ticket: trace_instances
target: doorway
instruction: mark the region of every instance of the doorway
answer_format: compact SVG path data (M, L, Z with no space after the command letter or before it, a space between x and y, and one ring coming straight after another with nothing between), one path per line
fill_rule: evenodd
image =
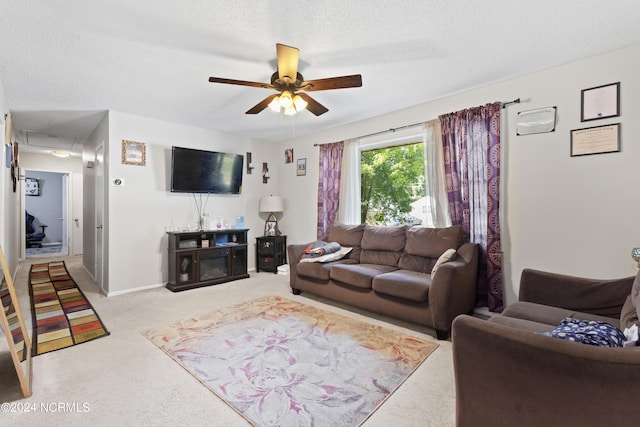
M55 172L31 170L24 170L24 188L22 192L22 197L24 209L22 216L25 220L23 224L25 238L23 239L24 257L63 256L73 252L70 247L69 216L71 198L69 188L69 172Z
M106 296L108 293L108 286L104 279L104 197L104 141L95 151L94 165L95 175L95 185L94 189L95 201L95 278L98 285Z

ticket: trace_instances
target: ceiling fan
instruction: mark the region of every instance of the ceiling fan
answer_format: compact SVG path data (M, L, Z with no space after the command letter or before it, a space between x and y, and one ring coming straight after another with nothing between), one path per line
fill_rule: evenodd
M277 111L281 111L289 115L306 108L316 116L326 113L328 109L308 95L306 91L316 91L329 90L362 86L362 78L360 74L329 78L305 81L302 75L298 73L299 49L282 44L276 44L277 54L277 70L271 77L271 83L263 83L215 77L210 77L209 82L216 83L231 84L272 89L278 92L269 96L247 111L246 114L256 114L269 107Z

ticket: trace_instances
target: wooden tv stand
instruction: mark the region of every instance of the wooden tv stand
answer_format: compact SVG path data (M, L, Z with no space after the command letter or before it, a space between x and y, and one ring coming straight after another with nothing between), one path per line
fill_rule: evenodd
M174 292L226 282L250 277L247 271L247 237L248 229L219 229L213 230L186 232L168 232L168 246L169 278L166 287Z

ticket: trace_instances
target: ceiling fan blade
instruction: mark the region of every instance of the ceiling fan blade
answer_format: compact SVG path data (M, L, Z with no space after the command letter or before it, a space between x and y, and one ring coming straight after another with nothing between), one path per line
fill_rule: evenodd
M287 84L291 83L295 83L297 76L299 57L299 49L281 44L276 44L277 52L278 71L279 79Z
M295 93L308 103L306 109L315 115L319 116L329 111L327 108L315 100L307 94L302 92Z
M362 78L360 74L353 75L329 78L305 81L300 84L300 88L307 91L311 91L330 90L343 88L360 87L362 86Z
M273 94L261 101L253 107L247 111L246 112L245 114L257 114L264 110L271 102L278 94Z
M272 84L256 82L239 80L223 78L215 77L210 77L209 82L215 83L232 84L236 85L256 87L265 88L273 88Z

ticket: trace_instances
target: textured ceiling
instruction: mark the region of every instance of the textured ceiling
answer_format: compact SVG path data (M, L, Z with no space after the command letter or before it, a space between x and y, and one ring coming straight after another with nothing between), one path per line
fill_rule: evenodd
M640 43L640 2L634 0L607 2L592 0L490 0L481 2L469 0L404 0L400 1L326 0L271 1L249 0L220 1L216 0L57 0L3 1L0 17L0 78L17 129L83 141L108 109L273 141L282 137L282 120L295 121L296 134L304 134L372 117L459 92L635 44ZM318 118L307 111L285 120L267 110L257 115L244 115L245 111L273 92L266 89L208 83L209 76L268 82L276 67L275 43L282 43L300 48L300 71L307 80L362 73L363 87L312 93L330 111Z

